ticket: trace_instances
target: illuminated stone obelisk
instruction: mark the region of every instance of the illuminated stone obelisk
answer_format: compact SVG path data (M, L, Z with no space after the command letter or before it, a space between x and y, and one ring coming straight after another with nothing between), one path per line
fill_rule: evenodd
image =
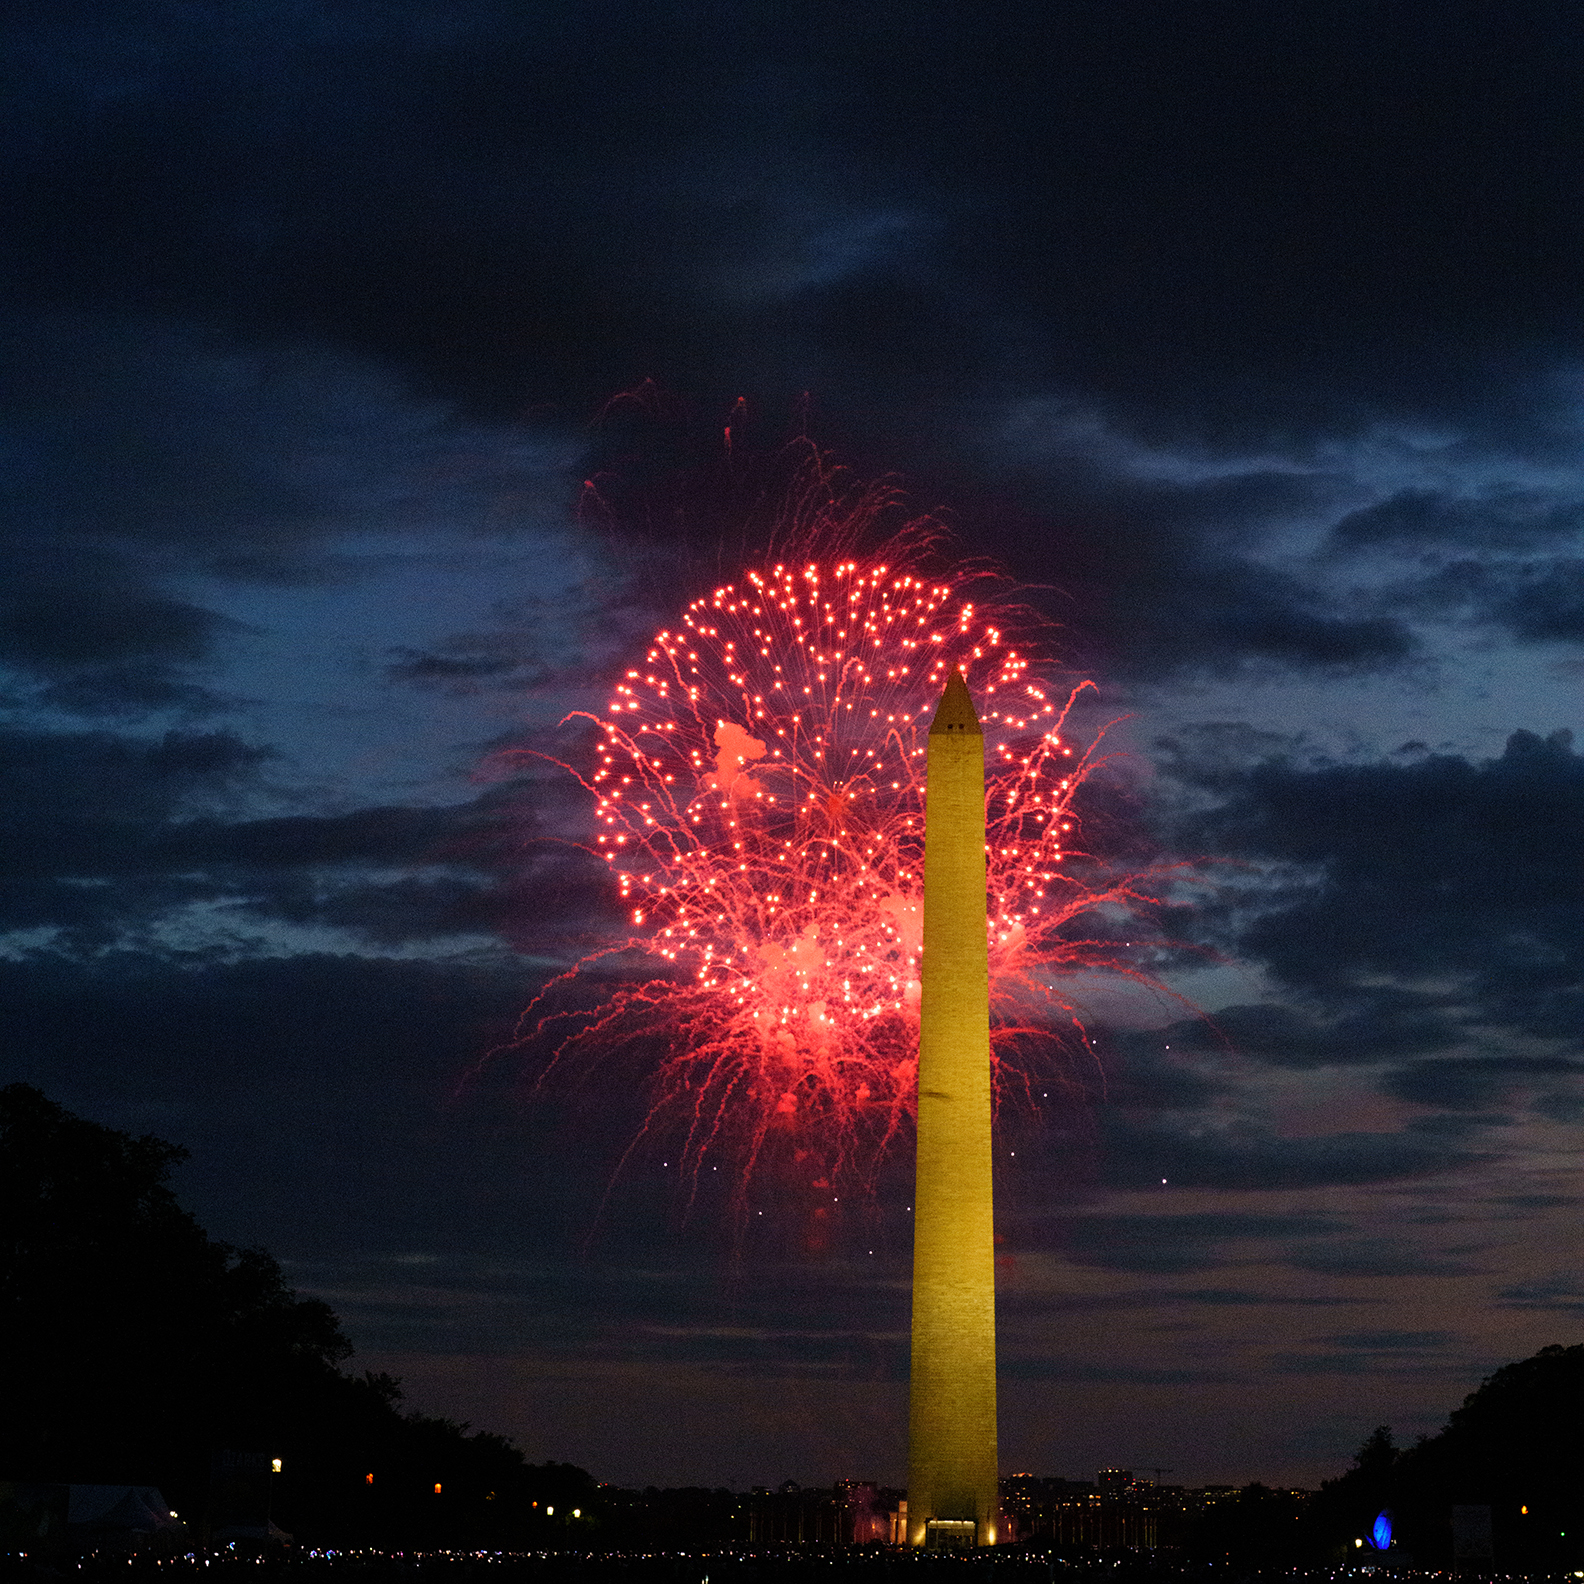
M911 1545L994 1544L1000 1524L998 1506L995 1320L983 734L965 680L953 669L929 731L927 761L912 1330L907 1528Z

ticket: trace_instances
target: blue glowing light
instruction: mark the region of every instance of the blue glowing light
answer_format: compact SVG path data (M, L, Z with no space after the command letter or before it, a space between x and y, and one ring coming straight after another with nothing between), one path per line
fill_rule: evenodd
M1393 1534L1391 1518L1389 1512L1383 1511L1375 1518L1371 1533L1371 1539L1375 1549L1383 1551L1391 1547Z

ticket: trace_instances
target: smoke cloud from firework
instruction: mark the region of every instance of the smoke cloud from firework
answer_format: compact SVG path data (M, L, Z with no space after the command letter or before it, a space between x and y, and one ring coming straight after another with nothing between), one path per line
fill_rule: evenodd
M1088 1045L1063 977L1098 968L1143 977L1118 957L1113 929L1084 930L1086 915L1146 912L1155 900L1146 878L1119 875L1078 846L1078 793L1098 763L1097 746L1068 740L1071 706L1090 684L1054 686L1007 634L1027 621L996 578L973 566L927 577L905 537L874 558L791 559L760 566L693 602L613 687L604 719L594 718L593 763L572 769L591 796L597 831L588 847L607 864L630 915L631 938L587 958L551 984L523 1019L523 1041L550 1054L552 1071L638 1049L653 1061L650 1122L694 1173L705 1152L724 1145L740 1153L741 1181L778 1145L824 1172L868 1176L891 1142L910 1131L915 1097L927 728L951 668L964 672L985 728L992 1033L998 1103L1034 1097L1033 1082ZM609 976L636 952L653 970L644 978Z

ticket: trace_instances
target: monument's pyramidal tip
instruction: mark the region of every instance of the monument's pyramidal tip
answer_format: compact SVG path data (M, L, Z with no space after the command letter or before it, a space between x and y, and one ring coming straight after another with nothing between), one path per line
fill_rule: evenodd
M944 734L983 735L970 692L961 671L954 668L950 675L930 728L930 735Z

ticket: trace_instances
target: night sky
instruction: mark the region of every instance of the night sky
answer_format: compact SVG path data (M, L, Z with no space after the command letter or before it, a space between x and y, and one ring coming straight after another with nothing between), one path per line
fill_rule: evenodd
M1082 1477L1115 1462L1183 1481L1318 1482L1378 1424L1427 1433L1495 1365L1579 1336L1584 1029L1584 710L1584 10L1542 0L1047 0L1041 4L492 3L488 0L51 1L6 14L1 173L0 1070L99 1122L188 1146L176 1187L213 1236L265 1246L342 1316L363 1367L400 1373L410 1400L625 1484L903 1478L907 1349L906 1179L893 1168L813 1239L801 1187L757 1184L751 1237L712 1183L691 1206L647 1153L617 1169L645 1108L638 1072L534 1090L532 1060L500 1046L547 975L623 928L603 871L544 840L586 828L577 786L514 748L578 745L562 716L592 707L655 628L764 548L711 493L727 418L766 468L805 431L862 479L885 474L1034 594L1065 670L1094 678L1126 759L1097 795L1096 829L1144 856L1200 863L1167 983L1199 1008L1087 988L1096 1043L1002 1167L1002 1468Z

